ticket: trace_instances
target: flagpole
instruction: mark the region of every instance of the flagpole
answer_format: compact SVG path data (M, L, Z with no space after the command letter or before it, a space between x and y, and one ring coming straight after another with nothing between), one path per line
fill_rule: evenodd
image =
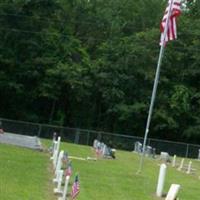
M158 61L157 64L156 74L155 76L153 88L150 105L148 115L145 132L143 143L142 154L141 153L139 168L137 172L138 174L141 173L143 165L145 153L145 149L148 135L151 119L154 105L156 95L158 84L160 73L160 69L162 62L162 60L164 53L165 39L167 34L168 28L169 20L171 13L173 2L173 0L171 0L169 8L168 17L167 15L166 23L163 36L161 43L161 44Z

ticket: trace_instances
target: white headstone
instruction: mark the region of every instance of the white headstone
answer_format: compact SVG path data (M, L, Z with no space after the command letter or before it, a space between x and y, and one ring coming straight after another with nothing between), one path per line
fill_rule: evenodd
M57 188L54 188L54 193L59 194L63 194L63 192L61 188L62 180L63 176L63 172L64 174L63 170L59 170L58 173L58 181Z
M167 200L175 200L177 196L178 192L180 188L180 185L176 184L172 184L169 190L166 198L164 199Z
M56 166L58 158L59 151L60 145L61 137L58 137L57 144L55 151L55 155L53 159L53 163L55 169L56 167Z
M180 165L178 169L180 172L182 170L184 162L184 157L181 161Z
M52 155L53 156L49 159L54 160L55 154L55 152L57 148L57 143L58 145L57 141L54 141L53 144Z
M189 174L191 173L192 161L189 161L188 168L186 173Z
M64 188L62 197L59 197L58 200L66 200L66 198L68 187L70 176L66 176Z
M168 153L169 152L161 152L160 155L160 159L164 161L165 162L169 162L170 161L170 157Z
M53 179L53 183L58 183L59 181L59 173L57 173L55 178Z
M135 141L134 147L134 151L138 153L141 153L142 151L142 145L138 140L136 143Z
M174 155L172 163L172 167L175 167L176 165L176 155Z
M106 155L107 151L107 145L104 144L103 146L102 153L103 156Z
M198 156L198 160L200 160L200 150L199 148Z
M60 169L61 169L62 165L62 160L64 155L64 151L62 151L64 150L60 151L58 159L56 166L55 174L57 174Z
M146 146L145 151L145 155L148 157L152 156L152 147L150 146Z
M97 147L98 140L95 139L93 143L93 148L96 149Z
M163 190L164 186L165 179L167 166L165 165L167 164L161 164L159 174L157 186L156 194L158 197L162 197Z

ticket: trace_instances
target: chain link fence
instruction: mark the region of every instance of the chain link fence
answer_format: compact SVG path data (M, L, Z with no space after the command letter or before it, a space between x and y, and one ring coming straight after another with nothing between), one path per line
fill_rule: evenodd
M52 139L54 131L56 132L61 136L62 140L67 142L79 144L92 146L94 139L97 139L103 142L113 148L124 150L133 151L135 142L139 141L139 142L143 143L143 138L134 136L118 134L111 133L98 131L89 130L74 128L63 127L51 125L34 123L28 122L11 120L2 118L0 120L2 123L2 127L5 132L9 132L17 134L28 135L33 136L37 136L41 138L45 138ZM175 154L180 157L197 158L199 153L200 145L191 144L162 140L155 139L149 138L146 144L156 149L156 154L160 154L160 152L168 152L172 156Z

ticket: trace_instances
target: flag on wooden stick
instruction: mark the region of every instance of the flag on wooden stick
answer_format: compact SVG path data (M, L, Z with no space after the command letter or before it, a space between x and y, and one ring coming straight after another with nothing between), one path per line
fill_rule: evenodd
M72 166L71 162L69 162L66 169L65 174L65 176L71 176L72 174Z
M162 20L160 25L161 35L160 45L164 44L165 45L168 41L173 40L175 40L177 38L177 34L176 21L177 17L181 14L181 0L169 0L168 3L168 5L166 9ZM167 32L165 38L164 37L164 31L166 27L167 26ZM169 20L167 25L167 18L169 14Z
M79 178L77 174L75 177L75 178L74 182L72 186L71 196L73 200L74 199L75 199L79 193L80 191Z

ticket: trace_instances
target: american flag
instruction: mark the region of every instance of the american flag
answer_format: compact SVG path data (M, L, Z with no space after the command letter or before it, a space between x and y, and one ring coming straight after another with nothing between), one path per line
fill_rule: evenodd
M68 164L67 168L65 172L65 176L71 176L72 174L72 167L71 162L69 163Z
M71 195L72 199L75 199L79 193L80 191L79 178L77 174L75 177L75 180L72 186L72 188Z
M176 21L177 17L181 14L181 0L169 0L168 3L168 5L165 11L165 13L162 20L160 25L161 33L161 39L160 44L161 46L164 42L164 46L168 41L176 39L177 37ZM166 35L165 39L164 37L164 31L166 26L167 16L169 15L168 29ZM170 10L170 6L171 4L171 8Z

